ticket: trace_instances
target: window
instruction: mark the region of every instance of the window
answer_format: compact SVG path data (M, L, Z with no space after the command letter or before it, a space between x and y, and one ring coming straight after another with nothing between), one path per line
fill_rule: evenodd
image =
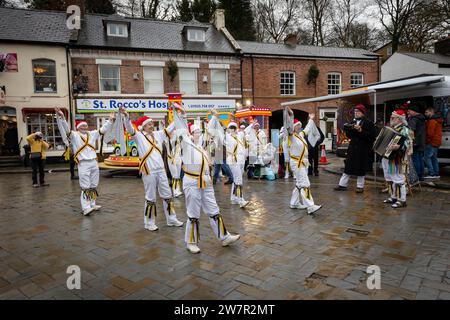
M53 113L43 113L28 113L26 116L26 120L27 130L28 134L39 131L43 133L45 140L53 147L53 151L65 151L65 144L64 144L56 122L56 115Z
M163 74L163 68L159 67L145 67L144 70L144 87L145 93L152 93L159 94L164 93Z
M100 89L101 92L120 92L120 74L119 67L117 66L100 65L99 67Z
M126 24L116 23L108 23L107 26L107 34L108 36L123 37L128 37L128 29Z
M38 59L32 61L34 82L34 89L36 93L49 92L53 92L53 93L57 92L56 77L56 66L55 61L46 59Z
M211 88L212 94L227 94L228 92L228 74L227 70L211 70Z
M341 74L339 73L329 73L328 76L328 94L339 94L341 91Z
M280 77L280 94L283 95L295 95L295 72L288 72L284 71L286 72L281 72Z
M352 73L351 76L351 84L350 82L351 88L354 88L363 85L363 74L361 73Z
M189 41L204 42L205 40L205 32L204 30L196 29L188 29L187 31L188 39Z
M392 47L391 46L387 48L387 56L391 56L392 54Z
M181 68L179 69L180 89L181 93L186 94L196 94L198 93L197 82L197 69L191 68Z

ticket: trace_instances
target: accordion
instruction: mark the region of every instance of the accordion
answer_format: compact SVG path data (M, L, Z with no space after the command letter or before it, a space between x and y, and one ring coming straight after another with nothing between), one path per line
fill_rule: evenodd
M385 158L390 159L395 158L398 154L402 152L401 150L391 150L391 146L395 144L401 145L405 142L407 138L403 135L393 129L389 127L384 127L379 134L374 143L373 150L379 155Z

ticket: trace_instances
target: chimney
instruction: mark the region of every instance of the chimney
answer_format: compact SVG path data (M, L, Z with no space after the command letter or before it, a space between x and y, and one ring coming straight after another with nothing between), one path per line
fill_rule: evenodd
M450 34L448 34L447 37L441 40L437 41L434 45L434 52L435 54L450 55Z
M284 40L284 44L286 44L290 46L294 47L296 46L298 41L297 34L293 33L291 33L287 35Z
M221 30L221 29L225 28L225 10L223 9L216 9L211 19L211 23L213 23L217 30Z

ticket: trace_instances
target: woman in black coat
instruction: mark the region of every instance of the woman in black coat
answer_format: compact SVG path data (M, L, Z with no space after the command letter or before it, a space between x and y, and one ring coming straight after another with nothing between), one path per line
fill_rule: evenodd
M355 118L350 124L346 124L344 128L347 136L350 140L345 165L344 173L341 178L338 185L335 190L340 191L347 190L349 180L350 176L357 176L357 193L362 193L364 190L365 175L369 167L370 159L370 155L375 138L375 127L372 121L364 117L367 111L363 104L359 104L354 108Z

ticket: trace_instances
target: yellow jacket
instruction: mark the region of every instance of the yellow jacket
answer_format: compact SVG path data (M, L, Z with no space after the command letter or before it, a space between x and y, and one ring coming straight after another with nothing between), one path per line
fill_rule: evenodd
M46 151L47 151L49 147L48 143L42 140L35 140L35 133L33 133L26 138L31 148L31 151L29 151L33 153L36 152L41 152L42 159L45 159L46 157Z

